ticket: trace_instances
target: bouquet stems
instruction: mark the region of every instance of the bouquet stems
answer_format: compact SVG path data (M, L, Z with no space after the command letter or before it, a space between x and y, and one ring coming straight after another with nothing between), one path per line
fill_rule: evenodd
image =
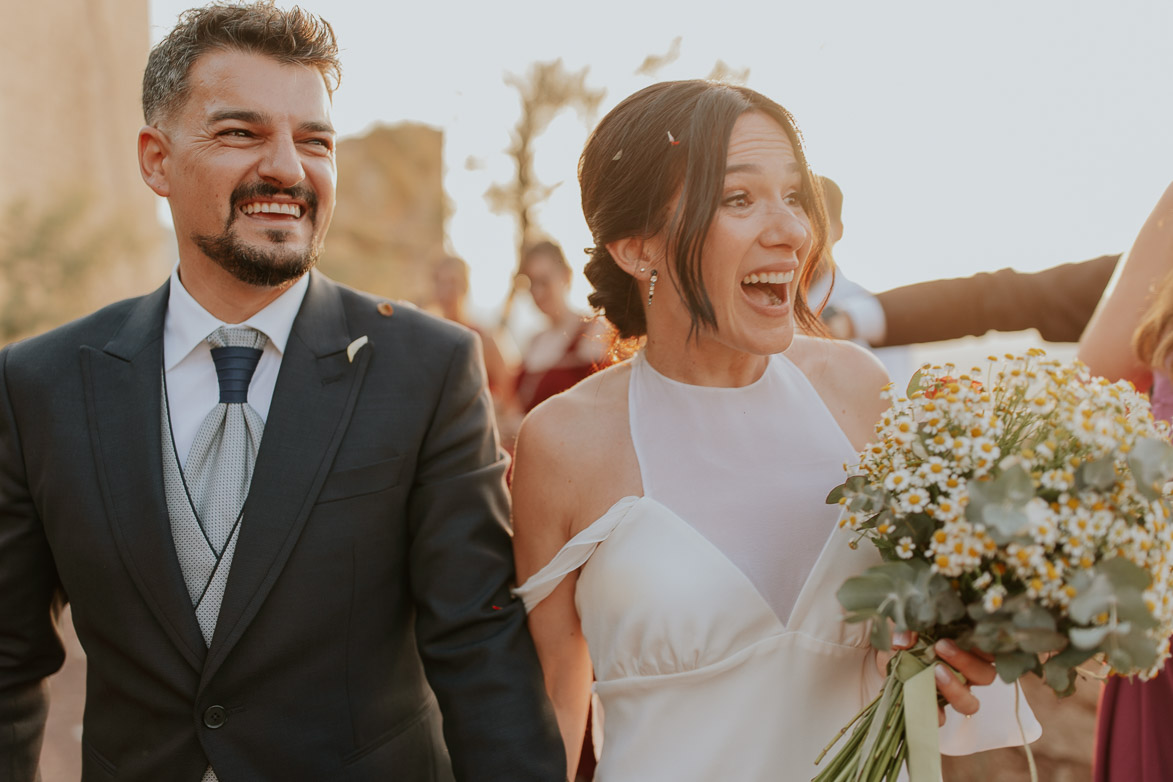
M898 652L889 665L889 672L882 692L859 712L823 751L815 762L817 766L848 730L854 728L847 740L813 782L881 782L897 779L902 768L909 765L912 782L938 782L940 775L940 761L936 746L936 708L935 687L930 669L932 652L922 644L915 649ZM918 737L918 742L910 742L906 733L906 713L911 709L914 713L913 725L923 725L925 719L918 713L926 708L931 710L932 727L931 736ZM910 705L906 696L910 681L915 702ZM929 689L928 705L924 703L926 676ZM911 748L910 743L919 745L918 751Z
M922 642L912 649L898 652L891 661L882 691L853 718L822 751L814 763L819 765L831 749L850 731L846 741L812 782L896 782L903 768L908 767L910 782L938 782L941 778L936 687L932 669L936 662L931 648ZM1037 770L1018 713L1016 682L1016 702L1015 713L1029 765L1032 782L1038 782Z

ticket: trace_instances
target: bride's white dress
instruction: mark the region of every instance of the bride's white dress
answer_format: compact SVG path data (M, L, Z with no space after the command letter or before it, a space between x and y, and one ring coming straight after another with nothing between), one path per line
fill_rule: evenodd
M657 373L640 353L632 362L629 392L630 427L643 483L643 496L621 498L605 514L569 541L549 564L516 590L531 611L566 575L580 568L575 600L589 647L604 719L603 747L596 777L599 782L680 782L809 780L817 770L813 762L828 740L875 695L882 683L863 624L845 624L835 593L845 579L880 561L870 543L852 550L849 535L837 529L838 507L823 504L828 491L844 479L843 463L855 461L855 451L801 370L781 354L773 357L761 379L744 388L709 388L678 383ZM942 736L944 749L963 752L1019 743L1011 688L982 688L983 713L1002 712L997 719L960 720L954 713ZM1027 708L1023 720L1037 738L1038 726Z

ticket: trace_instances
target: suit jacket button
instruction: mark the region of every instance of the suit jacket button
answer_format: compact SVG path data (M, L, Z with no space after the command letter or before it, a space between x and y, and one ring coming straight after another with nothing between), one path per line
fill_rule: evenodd
M206 727L210 729L217 729L223 726L227 720L227 712L222 706L214 705L205 710L203 717L203 722Z

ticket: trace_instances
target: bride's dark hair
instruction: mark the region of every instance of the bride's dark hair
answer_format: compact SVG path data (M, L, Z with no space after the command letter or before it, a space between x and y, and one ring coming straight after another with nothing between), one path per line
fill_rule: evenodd
M656 83L628 97L608 113L591 134L578 164L584 216L594 238L585 272L594 289L588 301L614 325L623 339L646 334L645 310L635 279L619 267L606 248L607 243L630 237L650 237L665 229L675 279L691 316L692 330L717 328L715 312L702 280L701 257L704 241L721 199L730 134L738 117L753 110L775 119L792 143L802 176L800 201L811 222L812 245L799 276L794 305L795 316L802 329L821 334L818 320L806 302L806 294L827 236L827 221L820 186L808 166L797 127L786 109L757 92L744 87L700 80ZM676 193L681 194L675 211L668 208Z

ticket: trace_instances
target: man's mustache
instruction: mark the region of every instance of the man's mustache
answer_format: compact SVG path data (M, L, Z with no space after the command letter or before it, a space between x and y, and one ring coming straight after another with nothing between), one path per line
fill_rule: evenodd
M241 204L248 201L277 196L284 196L301 202L305 204L309 212L316 213L318 202L317 194L305 184L298 184L288 188L280 188L267 182L258 182L239 185L234 189L230 197L230 203L234 220L238 208Z

